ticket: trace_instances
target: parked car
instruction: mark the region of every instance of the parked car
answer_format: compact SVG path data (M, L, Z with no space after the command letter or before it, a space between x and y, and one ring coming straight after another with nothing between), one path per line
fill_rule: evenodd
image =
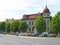
M9 33L12 35L16 35L16 33L14 32Z
M48 34L49 37L56 37L56 34L52 33Z
M0 31L0 34L4 34L4 31Z
M38 36L42 34L42 32L37 32L39 33L34 33L33 36Z
M2 37L4 33L3 31L0 31L0 37Z
M39 36L43 37L47 37L48 36L48 32L44 32L40 35Z

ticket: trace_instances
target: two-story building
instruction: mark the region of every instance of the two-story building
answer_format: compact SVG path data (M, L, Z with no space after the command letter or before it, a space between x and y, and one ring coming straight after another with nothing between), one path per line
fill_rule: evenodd
M23 15L22 20L26 21L29 27L27 30L27 32L36 32L36 29L34 27L34 22L37 17L38 16L42 16L46 21L46 32L50 32L50 19L51 15L50 17L50 11L47 7L46 5L45 10L44 8L42 13L33 14Z

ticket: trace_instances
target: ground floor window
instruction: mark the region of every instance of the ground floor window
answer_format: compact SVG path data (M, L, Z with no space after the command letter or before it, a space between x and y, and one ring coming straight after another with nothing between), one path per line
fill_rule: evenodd
M29 28L29 32L31 32L31 28Z

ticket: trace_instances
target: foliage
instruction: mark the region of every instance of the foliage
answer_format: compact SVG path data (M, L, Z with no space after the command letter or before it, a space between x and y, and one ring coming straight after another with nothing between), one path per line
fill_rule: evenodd
M11 28L11 23L6 22L6 31L8 34L11 30L11 29L10 26Z
M18 20L14 20L11 25L11 30L14 32L21 31L19 29L20 21Z
M56 16L52 18L51 25L51 32L58 33L59 32L60 34L60 12L59 12L55 15Z
M37 31L37 32L41 32L46 31L46 23L44 19L42 18L44 17L38 16L37 19L36 19L34 24Z
M18 32L16 31L20 32L21 29L22 32L26 32L27 28L28 28L28 24L26 22L17 20L15 20L11 23L5 22L0 22L0 31L6 31L8 34L10 31L14 32Z
M0 22L0 30L1 32L1 28L2 22Z
M4 22L0 22L0 29L1 31L5 31L5 27L6 23Z
M20 25L19 27L22 32L26 32L27 28L28 28L28 24L24 21L22 21L21 20Z

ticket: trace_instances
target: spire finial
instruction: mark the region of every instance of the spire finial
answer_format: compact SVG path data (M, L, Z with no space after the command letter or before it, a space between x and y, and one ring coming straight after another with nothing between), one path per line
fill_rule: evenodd
M46 7L47 9L47 4Z
M46 1L46 9L47 7L47 0Z

